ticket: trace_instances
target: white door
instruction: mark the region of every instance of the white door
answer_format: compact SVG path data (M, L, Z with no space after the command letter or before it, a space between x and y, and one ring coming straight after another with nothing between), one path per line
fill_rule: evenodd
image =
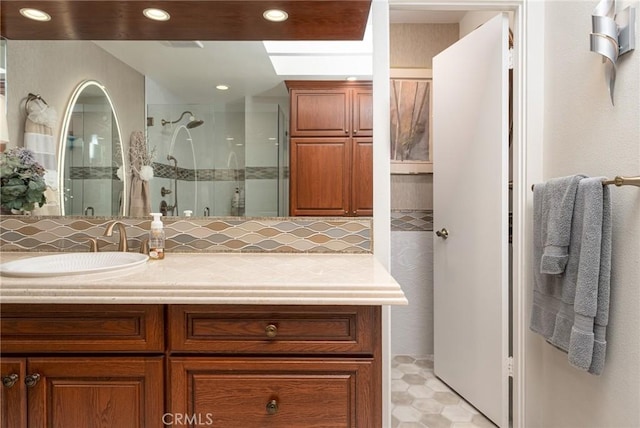
M433 61L434 168L434 370L436 375L499 426L508 427L509 394L507 365L509 328L508 319L508 20L505 14L500 14L435 57ZM435 231L448 230L448 237L438 237Z

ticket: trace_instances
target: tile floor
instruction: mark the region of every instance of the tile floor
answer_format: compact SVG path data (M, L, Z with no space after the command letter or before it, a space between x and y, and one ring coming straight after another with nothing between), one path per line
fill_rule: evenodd
M495 425L468 403L462 399L445 384L434 376L433 369L433 359L428 357L420 357L400 355L393 357L391 372L392 428L495 428Z

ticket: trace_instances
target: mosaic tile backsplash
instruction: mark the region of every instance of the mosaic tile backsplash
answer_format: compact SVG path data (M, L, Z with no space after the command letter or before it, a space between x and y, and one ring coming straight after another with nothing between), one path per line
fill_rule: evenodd
M372 218L254 218L218 217L185 220L176 218L162 219L165 226L167 252L271 252L294 253L372 253ZM0 250L8 251L89 251L89 238L99 238L100 251L117 251L118 236L104 237L105 225L113 218L95 217L41 217L16 215L0 217ZM151 219L125 218L119 220L126 225L130 251L138 251L141 241L147 237Z
M391 231L433 231L433 210L392 210L391 215Z

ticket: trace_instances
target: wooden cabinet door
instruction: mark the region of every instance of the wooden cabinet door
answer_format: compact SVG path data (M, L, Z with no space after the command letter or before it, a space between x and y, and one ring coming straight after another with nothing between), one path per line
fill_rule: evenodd
M372 90L364 88L354 88L352 91L352 137L360 137L373 136L373 105Z
M295 216L313 215L322 216L345 216L348 212L349 201L350 153L350 138L344 138L330 137L328 138L291 138L290 143L291 158L290 167L290 215Z
M373 215L373 147L372 138L353 138L353 145L351 185L351 210L350 214L354 216L369 216Z
M291 136L348 136L350 132L350 102L348 89L315 89L311 90L291 89Z
M19 358L2 358L0 361L0 375L2 379L2 383L0 386L0 428L27 428L26 396L26 386L24 382L26 374L26 360Z
M183 357L170 359L170 414L185 415L201 421L207 421L209 426L222 428L269 427L296 428L325 428L354 427L373 428L381 426L380 385L375 380L378 367L372 359L272 359L260 358L232 359Z
M27 376L36 374L40 376L36 384L28 389L28 415L30 428L69 427L97 428L102 427L137 428L163 427L163 405L164 401L163 374L163 357L86 357L66 357L52 358L28 358Z

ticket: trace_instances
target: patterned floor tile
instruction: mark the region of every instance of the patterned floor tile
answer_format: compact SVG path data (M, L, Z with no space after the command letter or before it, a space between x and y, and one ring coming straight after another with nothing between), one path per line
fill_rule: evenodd
M433 358L427 357L401 355L393 358L391 363L392 415L392 428L495 428L495 425L468 403L461 398L433 374Z

